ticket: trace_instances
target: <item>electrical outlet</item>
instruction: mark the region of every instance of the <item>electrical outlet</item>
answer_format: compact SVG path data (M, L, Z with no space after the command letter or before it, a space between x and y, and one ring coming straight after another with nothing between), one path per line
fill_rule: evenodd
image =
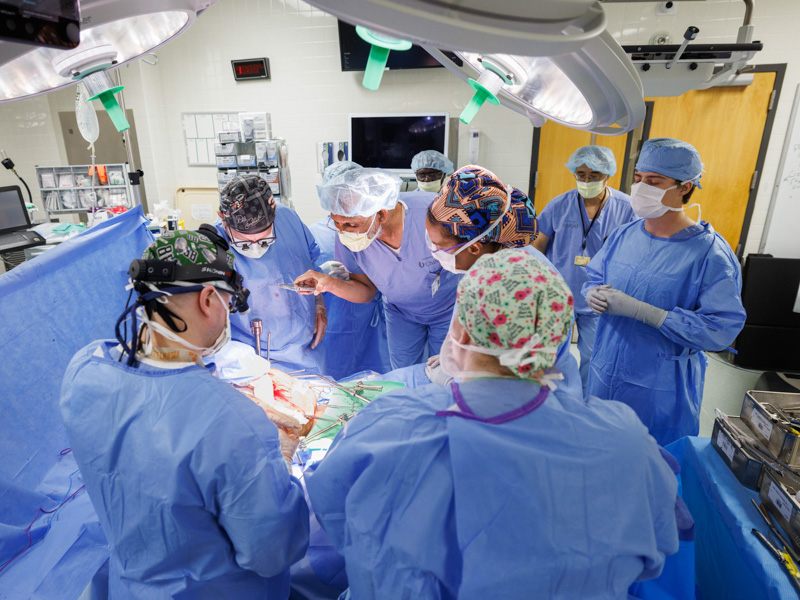
M672 0L659 2L656 8L656 15L673 15L677 13L677 9L676 2Z

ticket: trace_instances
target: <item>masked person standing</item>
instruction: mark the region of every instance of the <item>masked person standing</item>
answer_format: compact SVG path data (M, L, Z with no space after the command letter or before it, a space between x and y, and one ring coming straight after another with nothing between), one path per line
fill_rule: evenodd
M226 243L209 224L196 231L165 232L128 270L136 298L117 321L117 340L96 340L77 353L67 368L62 385L60 407L69 440L87 490L110 547L109 598L286 599L289 593L289 566L303 556L308 542L309 518L302 487L286 470L298 442L279 432L259 406L225 382L213 376L201 360L214 354L230 339L230 311L247 311L247 291Z
M425 150L417 154L412 158L411 167L415 174L417 181L417 189L422 192L437 193L441 188L446 178L454 172L454 166L452 161L443 154L434 150Z
M323 296L312 298L277 286L281 283L291 283L296 273L315 268L321 252L314 237L293 210L275 201L268 183L256 175L235 176L221 191L220 217L215 224L218 232L226 238L232 248L239 256L237 266L251 288L250 304L252 308L250 315L233 315L232 322L232 339L253 346L255 342L250 320L257 317L262 320L262 354L267 355L266 337L270 334L270 358L278 369L288 371L303 369L322 374L325 370L325 350L320 345L327 329L327 313Z
M587 392L602 398L610 398L630 405L661 446L688 435L697 435L707 360L702 351L721 351L731 344L743 327L746 316L741 299L741 267L727 242L706 222L695 222L683 211L699 186L703 168L698 151L686 142L669 138L646 140L636 165L631 197L632 210L641 219L617 228L587 267L588 280L582 288L589 306L600 315Z
M347 281L311 269L294 279L297 285L315 287L314 295L328 292L352 302L371 302L377 290L383 294L390 360L393 370L422 362L426 356L437 354L448 331L459 276L445 270L431 254L425 242L425 225L426 213L432 194L409 193L400 198L401 179L389 173L378 169L361 168L345 172L318 188L321 206L330 213L329 226L337 231L335 257L351 275Z
M561 277L523 250L509 249L480 257L459 284L455 318L442 351L442 361L460 380L447 388L433 385L389 392L362 409L337 436L326 457L305 481L316 515L345 561L350 591L343 597L361 600L487 598L543 599L626 598L628 587L635 581L658 577L667 556L678 551L677 479L635 414L623 404L590 398L586 401L547 386L558 348L568 336L572 324L571 293Z
M582 296L581 289L588 278L586 267L591 259L600 249L610 234L619 226L635 219L630 203L630 198L625 194L608 186L608 179L616 173L617 167L613 152L609 148L598 146L587 146L576 149L565 165L574 174L576 181L575 188L552 199L538 217L540 233L533 245L548 257L558 269L572 290L575 301L575 315L578 331L577 344L580 356L580 373L584 394L587 384L591 357L598 317L588 306Z

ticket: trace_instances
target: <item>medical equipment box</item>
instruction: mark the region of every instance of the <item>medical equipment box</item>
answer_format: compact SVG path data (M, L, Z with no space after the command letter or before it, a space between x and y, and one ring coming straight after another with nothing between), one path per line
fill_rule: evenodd
M800 466L800 443L798 439L800 435L800 419L791 414L795 414L800 417L800 393L793 393L758 391L749 391L745 394L740 415L742 419L769 451L782 461L792 466ZM790 420L798 420L797 424L791 423Z
M759 495L762 502L782 528L788 535L789 539L796 550L800 553L800 502L796 499L795 495L800 487L796 480L791 480L765 469L762 483Z
M740 482L746 487L758 491L762 481L763 464L761 460L749 452L742 445L723 425L721 419L716 417L711 438L711 443ZM739 417L727 416L728 421L736 427L752 437L755 436Z
M220 143L215 145L215 156L227 155L236 155L236 147L234 143Z

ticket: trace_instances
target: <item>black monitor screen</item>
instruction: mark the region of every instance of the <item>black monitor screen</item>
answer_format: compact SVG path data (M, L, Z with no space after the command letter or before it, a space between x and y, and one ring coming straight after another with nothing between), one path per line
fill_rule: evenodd
M445 141L446 119L445 115L433 116L351 116L351 159L365 167L410 170L412 157L422 150L436 150L446 155Z
M365 71L368 57L371 49L371 45L359 37L356 31L355 26L339 21L338 26L342 71ZM386 67L391 70L442 67L441 63L419 46L413 45L408 51L390 51ZM443 53L460 66L463 62L448 50Z
M27 214L19 186L8 187L0 188L0 231L27 228L28 224Z

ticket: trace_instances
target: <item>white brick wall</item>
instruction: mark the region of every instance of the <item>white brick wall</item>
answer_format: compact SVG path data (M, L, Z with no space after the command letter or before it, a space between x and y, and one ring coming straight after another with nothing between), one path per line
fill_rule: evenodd
M443 69L386 72L379 91L369 92L360 86L361 73L341 73L336 20L298 0L220 0L183 36L158 50L159 66L151 67L140 63L122 70L127 105L135 111L148 199L172 202L175 190L181 186L216 186L213 167L187 167L179 113L197 111L264 110L272 114L273 133L289 140L294 200L302 219L309 223L323 216L314 187L320 181L315 162L316 142L347 138L347 113L357 112L449 111L456 118L472 94L468 86ZM795 88L800 81L798 19L793 3L782 0L758 0L755 12L755 37L765 43L765 50L756 56L755 64L785 63L789 65L745 251L758 250ZM745 10L741 0L707 0L700 2L677 2L677 14L656 18L654 2L603 4L609 16L609 29L622 44L647 42L656 31L665 31L678 41L688 24L699 26L701 42L733 42ZM65 160L56 113L72 105L72 90L22 102L0 105L0 146L7 149L29 180L34 180L33 165ZM462 165L467 157L467 132L471 126L482 131L480 163L496 172L502 179L524 189L528 183L532 130L525 118L509 110L486 105L469 127L460 127L459 156ZM270 82L234 82L231 71L230 59L269 56L273 76ZM0 168L0 185L7 185L9 176Z

